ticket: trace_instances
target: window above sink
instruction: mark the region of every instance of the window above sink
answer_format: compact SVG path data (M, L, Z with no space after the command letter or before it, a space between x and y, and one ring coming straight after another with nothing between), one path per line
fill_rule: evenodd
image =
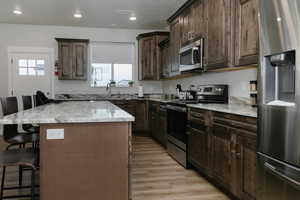
M93 43L91 46L91 60L90 81L91 79L90 86L93 87L106 87L112 81L116 83L116 87L129 87L129 83L133 81L134 61L135 48L133 43L122 43L102 42L100 43Z

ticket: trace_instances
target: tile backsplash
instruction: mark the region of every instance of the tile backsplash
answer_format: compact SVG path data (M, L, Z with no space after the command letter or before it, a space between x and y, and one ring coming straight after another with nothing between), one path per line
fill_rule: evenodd
M228 72L210 73L201 74L199 75L177 80L171 80L163 81L163 92L169 94L176 94L176 84L181 84L183 89L188 89L190 85L195 85L220 84L229 84L229 96L231 96L243 99L249 99L249 95L250 91L249 84L251 80L257 80L257 69L246 69L248 70L232 71Z

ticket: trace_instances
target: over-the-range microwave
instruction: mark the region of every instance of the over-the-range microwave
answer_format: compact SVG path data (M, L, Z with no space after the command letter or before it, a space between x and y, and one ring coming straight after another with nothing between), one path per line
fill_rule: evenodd
M179 54L180 69L179 67L180 72L192 71L194 70L201 71L205 70L203 69L203 65L204 45L204 38L202 38L188 45L181 48Z

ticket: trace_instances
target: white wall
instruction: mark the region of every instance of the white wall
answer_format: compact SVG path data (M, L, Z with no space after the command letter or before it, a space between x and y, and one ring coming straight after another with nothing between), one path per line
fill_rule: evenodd
M7 50L9 46L22 46L54 48L57 55L57 43L54 38L58 37L61 38L71 38L90 39L91 42L136 42L136 37L138 34L151 31L152 30L138 30L116 29L90 28L71 27L51 26L21 25L9 24L0 24L0 96L8 96L8 55ZM89 81L60 81L55 78L54 83L54 93L101 93L106 91L102 88L89 88ZM143 82L146 93L162 93L162 83L153 81L154 82ZM114 89L113 92L133 93L136 92L136 88L131 88L127 89L121 88L123 89ZM135 70L135 76L137 79L137 70Z
M249 85L249 81L252 80L257 80L257 69L247 69L249 70L233 71L229 72L207 73L191 77L178 80L174 80L164 81L163 84L163 89L164 93L175 94L176 92L176 84L182 84L183 88L184 89L188 89L191 84L195 85L216 84L228 84L229 86L229 90L230 96L245 98L249 98L249 91L250 93Z

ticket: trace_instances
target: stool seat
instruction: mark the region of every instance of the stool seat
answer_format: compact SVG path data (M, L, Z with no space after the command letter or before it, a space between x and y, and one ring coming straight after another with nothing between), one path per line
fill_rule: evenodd
M31 134L32 133L39 133L39 131L40 127L32 125L33 124L23 124L22 126L23 130Z
M21 149L20 148L16 149L11 149L1 152L0 153L0 165L1 167L6 166L24 166L29 167L33 169L36 169L37 155L34 150L33 148L25 148Z
M40 139L39 138L38 134L33 134L23 133L19 133L19 134L14 136L10 138L7 138L6 141L7 142L10 144L22 144L36 142Z

